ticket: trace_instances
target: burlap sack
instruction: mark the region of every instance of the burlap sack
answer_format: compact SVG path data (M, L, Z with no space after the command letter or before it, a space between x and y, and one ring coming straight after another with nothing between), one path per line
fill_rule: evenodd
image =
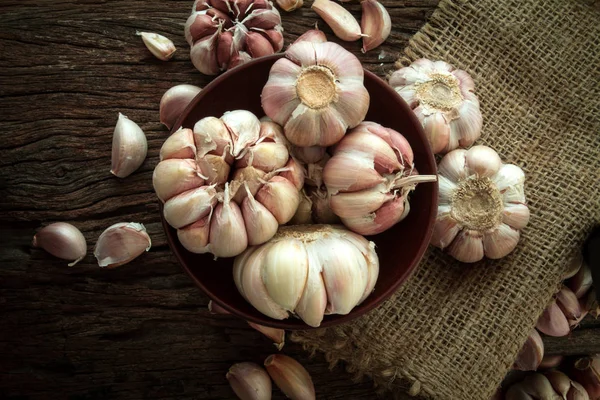
M502 380L539 315L556 290L565 264L579 248L594 224L600 220L600 11L597 4L580 0L442 0L432 18L411 41L399 66L421 57L444 60L471 73L476 81L476 91L481 101L484 124L482 138L477 142L494 147L505 161L520 165L527 174L526 191L532 216L516 251L500 261L486 261L471 265L458 263L435 248L427 252L417 271L396 295L376 310L350 324L335 328L296 333L293 337L308 349L322 351L332 364L344 359L350 371L372 377L376 384L396 391L407 390L428 397L443 399L488 399Z

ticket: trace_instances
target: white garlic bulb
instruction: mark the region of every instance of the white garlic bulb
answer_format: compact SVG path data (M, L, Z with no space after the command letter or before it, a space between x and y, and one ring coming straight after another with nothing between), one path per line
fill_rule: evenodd
M516 247L520 236L520 230L528 224L530 213L526 203L524 192L525 175L519 167L511 164L503 164L498 154L492 149L486 146L475 146L468 150L458 149L447 154L438 165L439 198L438 213L431 244L442 249L447 249L450 255L462 262L476 262L485 257L495 259L504 257Z
M193 130L181 129L171 135L164 143L160 153L161 161L154 170L153 183L157 195L164 204L163 213L166 221L177 230L180 243L188 250L195 253L211 253L218 257L230 257L241 253L249 245L256 245L266 242L276 233L278 226L291 221L300 203L300 190L304 183L304 173L297 161L290 157L290 144L284 137L281 127L268 119L259 120L254 114L244 110L226 112L221 118L206 117L196 123Z
M435 62L425 59L418 59L409 66L395 71L389 79L389 83L396 91L409 105L421 123L434 153L444 153L460 147L467 147L473 144L481 135L482 121L478 98L474 93L474 81L466 71L456 69L451 65L442 61Z
M315 327L320 325L325 314L347 314L373 291L379 272L379 263L374 244L362 237L339 226L325 225L299 225L290 227L281 227L275 236L263 245L250 247L235 259L233 272L235 283L242 296L260 312L274 319L287 319L292 312L309 325Z

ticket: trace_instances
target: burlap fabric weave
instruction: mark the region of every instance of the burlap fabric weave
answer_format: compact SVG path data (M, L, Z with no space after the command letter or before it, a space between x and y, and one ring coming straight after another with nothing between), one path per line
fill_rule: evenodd
M407 390L414 394L441 399L467 399L484 400L490 398L508 370L538 317L555 292L564 266L581 245L592 226L600 221L600 12L598 4L580 0L442 0L432 18L411 41L398 65L405 65L418 58L443 59L473 75L484 118L483 134L478 143L488 145L498 151L504 161L520 165L527 174L526 193L532 216L516 251L502 260L481 262L473 265L461 264L434 248L427 252L418 269L393 297L376 310L354 322L335 328L296 333L293 337L311 351L322 351L332 364L343 359L351 372L372 377L377 385L398 393Z

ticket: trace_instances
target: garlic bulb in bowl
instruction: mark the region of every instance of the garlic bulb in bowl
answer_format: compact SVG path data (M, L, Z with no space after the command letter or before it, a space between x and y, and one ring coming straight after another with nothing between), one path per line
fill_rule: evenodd
M458 149L447 154L438 164L439 198L438 213L431 242L434 246L447 250L450 255L462 262L477 262L485 257L493 259L502 258L515 249L520 237L520 230L528 224L530 213L526 203L524 192L525 175L519 166L511 164L503 164L498 154L492 149L486 146L474 146L468 150Z
M292 312L309 325L315 327L319 327L324 315L335 314L345 315L369 296L373 290L379 274L379 261L374 249L375 245L364 238L339 226L327 225L298 225L287 227L281 227L276 235L268 242L259 246L250 247L235 259L233 273L235 283L241 295L259 311L272 318L280 320L288 318Z

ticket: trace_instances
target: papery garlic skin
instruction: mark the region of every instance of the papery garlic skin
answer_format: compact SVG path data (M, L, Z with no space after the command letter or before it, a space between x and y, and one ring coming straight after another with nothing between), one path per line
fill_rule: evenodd
M165 125L168 129L172 129L175 123L181 114L193 99L201 90L201 88L193 85L185 84L180 84L172 87L165 92L162 97L159 106L160 122Z
M226 377L230 384L232 389L240 400L270 400L272 391L271 381L266 371L258 365L250 362L236 363L231 367L226 375Z
M87 252L87 246L85 238L79 229L69 223L61 222L57 222L42 228L34 235L32 245L43 249L54 256L63 259L73 261L67 266L73 266L83 259Z
M126 264L151 248L151 240L143 224L130 222L128 223L118 223L111 226L104 231L99 237L95 246L94 253L100 267L114 268Z
M372 243L360 236L339 226L325 225L297 225L288 227L281 227L276 235L268 242L262 245L250 247L235 259L233 273L235 283L242 296L263 314L275 319L284 319L289 317L290 313L295 313L307 324L314 327L319 327L325 314L347 314L371 294L375 286L379 272L379 262Z
M458 149L447 153L438 165L439 198L438 211L431 244L442 249L447 249L450 255L462 262L477 262L485 257L493 259L502 258L514 250L520 238L520 230L529 223L530 213L525 201L524 188L525 175L519 167L511 164L503 164L497 153L487 146L475 146L467 150Z
M137 35L141 36L144 43L150 52L158 59L163 61L167 61L172 58L176 50L173 42L169 39L162 35L154 33L146 32L137 32Z
M434 62L426 59L419 59L409 66L395 71L389 79L389 83L396 91L409 105L421 123L434 153L445 153L460 147L469 147L481 136L482 120L478 99L474 92L474 82L467 72L456 69L448 63L441 61Z
M335 43L329 42L322 43L304 40L291 44L285 53L286 57L276 61L270 71L268 80L262 91L261 98L262 106L267 116L283 127L286 138L294 145L303 147L314 146L329 146L338 142L344 135L347 129L355 127L365 118L369 106L370 96L363 83L364 73L361 63L354 55Z
M113 135L111 163L111 173L120 178L125 178L139 168L146 158L147 152L147 141L144 133L139 126L124 115L120 113L118 119Z
M273 343L278 350L280 350L284 347L285 343L285 330L276 328L269 327L249 322L248 321L249 326L261 333L273 341Z

